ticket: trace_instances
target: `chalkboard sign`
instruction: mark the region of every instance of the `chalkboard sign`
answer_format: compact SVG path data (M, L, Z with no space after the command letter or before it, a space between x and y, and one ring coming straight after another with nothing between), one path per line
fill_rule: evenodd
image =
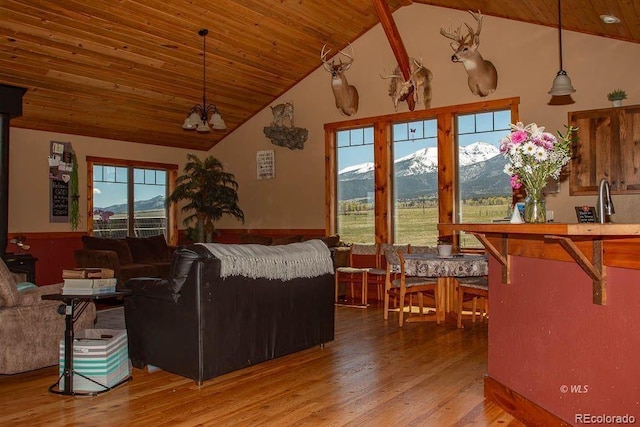
M69 183L61 180L51 179L50 182L50 222L68 222L69 218L69 202L70 198L69 189Z
M577 218L579 223L594 223L598 222L596 212L594 207L584 206L577 206L575 207Z

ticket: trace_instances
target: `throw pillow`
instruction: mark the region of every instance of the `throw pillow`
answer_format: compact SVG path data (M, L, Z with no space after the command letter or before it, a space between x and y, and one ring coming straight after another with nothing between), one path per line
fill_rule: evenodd
M118 239L102 238L90 236L82 236L83 245L85 249L94 250L109 250L117 253L120 264L133 264L133 257L127 243L124 239Z
M323 242L330 248L338 247L340 244L340 236L336 234L332 235L322 238Z
M140 238L126 237L127 246L128 245L135 263L143 263L167 261L168 247L163 234L144 238Z

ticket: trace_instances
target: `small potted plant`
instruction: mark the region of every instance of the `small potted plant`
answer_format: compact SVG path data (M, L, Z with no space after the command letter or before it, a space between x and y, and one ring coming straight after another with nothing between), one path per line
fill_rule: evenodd
M608 100L611 101L613 106L617 107L621 106L622 102L622 100L627 99L627 95L625 91L620 89L616 89L611 92L607 95Z
M451 257L453 245L452 244L452 236L440 236L437 242L437 246L438 256L444 258Z

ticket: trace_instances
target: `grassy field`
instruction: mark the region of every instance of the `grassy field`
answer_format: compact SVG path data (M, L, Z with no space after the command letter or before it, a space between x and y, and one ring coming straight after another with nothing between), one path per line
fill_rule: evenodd
M396 219L395 224L396 232L395 243L410 243L416 245L435 245L437 240L437 207L414 207L412 208L400 208L396 210ZM365 211L353 212L338 215L339 231L342 241L347 242L374 243L374 214L372 209ZM462 222L489 222L494 219L502 219L507 215L508 207L505 203L501 205L462 205ZM462 246L480 246L476 239L471 236L464 236Z

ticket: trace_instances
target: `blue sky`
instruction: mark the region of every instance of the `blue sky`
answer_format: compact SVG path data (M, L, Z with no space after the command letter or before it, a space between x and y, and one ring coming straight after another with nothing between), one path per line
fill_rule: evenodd
M95 166L94 171L94 207L98 208L127 203L127 167L107 167ZM134 169L134 188L135 200L148 200L165 193L166 172L146 169Z

